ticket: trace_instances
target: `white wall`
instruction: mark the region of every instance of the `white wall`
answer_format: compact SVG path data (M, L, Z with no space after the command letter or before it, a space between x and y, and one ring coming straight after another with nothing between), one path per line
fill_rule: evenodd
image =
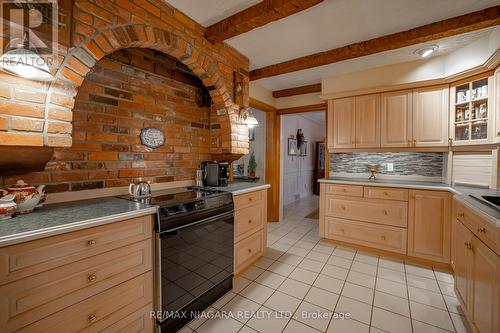
M282 116L281 123L281 166L282 170L281 177L281 185L282 205L286 205L298 199L312 194L315 150L315 142L324 140L325 134L325 123L324 112L316 113L314 121L305 114L288 115ZM288 156L288 138L292 135L296 136L297 131L300 127L303 131L308 147L308 153L306 157L294 156Z
M257 163L256 176L260 177L260 181L265 181L265 164L266 142L266 116L265 112L257 110L253 108L252 109L253 114L257 119L260 125L255 127L255 140L249 142L249 151L254 151ZM238 164L244 164L244 175L248 175L248 164L250 153L245 155L238 160Z

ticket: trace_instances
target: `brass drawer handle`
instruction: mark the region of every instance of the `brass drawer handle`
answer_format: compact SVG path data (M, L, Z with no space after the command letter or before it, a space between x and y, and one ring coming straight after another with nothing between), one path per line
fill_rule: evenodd
M464 246L465 245L467 249L471 250L472 249L472 245L471 242L464 242Z
M388 211L387 210L383 210L383 214L386 215L388 215Z
M347 190L348 189L344 188L343 187L342 192L347 192Z
M252 253L252 250L250 248L246 251L248 251L248 253Z
M345 233L345 230L343 229L340 230L342 231L340 232Z
M248 223L251 224L252 222L251 218L250 220L249 218Z
M382 234L381 239L385 241L386 240L386 236L384 234L383 236Z
M250 197L249 196L248 201L253 201L253 199L254 198Z
M97 279L96 275L92 274L93 275L89 275L87 279L89 282L95 282Z
M389 193L385 191L381 193L384 195L387 196L389 195Z
M92 246L96 245L96 241L94 240L90 240L88 241L87 242L87 246Z
M486 233L486 230L483 226L482 228L478 228L477 231L480 233Z
M341 209L344 210L346 209L346 206L345 205L341 205Z
M461 212L463 213L459 213L458 216L459 217L464 218L465 217L465 213Z
M89 315L88 318L88 322L91 323L91 324L96 322L97 320L97 319L96 315L92 314L93 315Z

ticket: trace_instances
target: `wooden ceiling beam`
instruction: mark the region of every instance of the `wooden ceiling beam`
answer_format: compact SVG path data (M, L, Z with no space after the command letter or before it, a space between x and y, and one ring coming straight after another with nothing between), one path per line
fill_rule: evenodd
M431 41L494 26L500 24L500 5L493 7L429 24L408 30L348 45L334 49L305 56L280 63L260 68L250 71L250 80L256 80L320 66L391 50Z
M325 0L265 0L218 22L208 27L205 33L205 38L214 44L249 31L272 22L302 11L324 1Z
M319 84L315 84L297 87L273 91L272 94L274 98L278 98L292 96L306 94L310 93L321 92L321 83L317 83Z

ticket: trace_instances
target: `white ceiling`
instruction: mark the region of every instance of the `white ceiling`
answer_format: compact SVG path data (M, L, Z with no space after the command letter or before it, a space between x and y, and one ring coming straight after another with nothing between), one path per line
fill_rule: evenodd
M405 30L437 21L490 7L500 4L500 0L327 0L304 11L266 25L225 41L248 57L249 57L251 70L306 55ZM258 80L259 84L270 90L276 90L320 82L322 77L418 59L414 52L419 46L412 46L369 56L269 78ZM258 2L258 0L165 0L204 26L212 24ZM440 47L438 54L446 54L490 33L490 29L485 30L448 38L435 43Z

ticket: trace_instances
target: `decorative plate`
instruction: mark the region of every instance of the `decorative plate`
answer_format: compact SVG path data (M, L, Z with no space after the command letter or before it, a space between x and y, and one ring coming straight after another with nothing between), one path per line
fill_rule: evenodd
M163 145L164 145L165 141L164 133L160 129L152 127L148 127L141 130L140 136L142 144L150 148L157 148Z

